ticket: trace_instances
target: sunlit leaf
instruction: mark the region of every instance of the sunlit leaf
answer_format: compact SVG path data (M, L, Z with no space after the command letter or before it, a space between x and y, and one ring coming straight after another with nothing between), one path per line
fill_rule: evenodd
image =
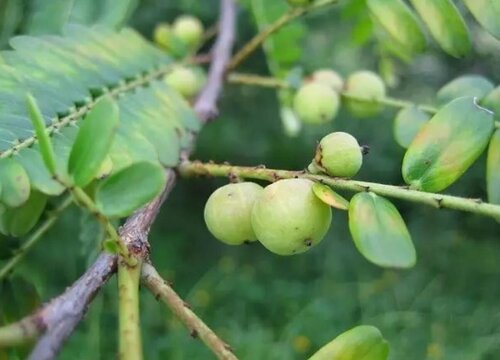
M500 2L496 0L463 0L466 5L471 12L480 24L488 31L494 36L500 39Z
M349 201L344 198L331 189L329 186L319 183L315 183L312 188L315 195L322 201L332 207L343 210L347 210L349 206Z

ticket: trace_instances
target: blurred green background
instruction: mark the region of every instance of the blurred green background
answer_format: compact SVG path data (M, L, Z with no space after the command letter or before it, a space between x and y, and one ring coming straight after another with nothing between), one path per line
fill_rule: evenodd
M418 251L418 262L415 268L405 271L384 270L368 263L356 250L348 233L346 212L335 211L330 232L322 243L305 254L291 257L278 257L257 244L230 248L218 242L208 233L203 220L204 203L213 190L225 183L225 179L183 179L177 185L164 207L151 232L152 258L161 274L174 282L174 287L202 318L233 347L240 359L305 359L321 346L345 330L360 324L370 324L378 327L391 344L391 360L453 359L458 360L500 360L500 225L489 218L395 201L407 223ZM225 88L220 107L221 116L202 131L193 158L245 165L265 164L269 167L300 169L306 167L321 136L333 130L348 131L371 148L357 179L401 185L400 166L404 150L395 143L392 134L392 121L396 112L389 109L375 118L358 120L343 110L333 125L306 127L297 138L284 136L279 117L279 106L274 91L233 85ZM371 40L371 29L363 0L351 0L331 9L306 16L307 32L300 64L307 73L319 67L331 67L345 76L357 69L376 70L380 60L377 44ZM66 214L17 269L34 283L45 302L60 293L82 273L98 252L98 230L91 220L74 209ZM483 74L497 84L500 80L500 44L478 28L471 22L475 47L473 55L458 61L433 47L409 64L396 62L394 72L399 84L388 92L393 96L431 103L436 89L456 76L466 73ZM209 359L213 356L175 320L164 306L144 290L141 311L145 359ZM117 347L116 281L114 277L93 303L85 320L63 350L60 359L114 359ZM67 2L60 0L40 1L32 0L9 15L3 7L3 40L13 32L57 32L63 22L74 21L92 23L103 14L98 8L104 4L111 9L122 1L76 1L86 12L75 6L62 20L56 10ZM168 21L185 12L199 16L207 27L217 21L218 2L214 0L141 0L126 9L129 24L149 38L156 23ZM485 159L481 158L447 193L468 197L485 197ZM238 47L255 32L250 14L242 9L239 13ZM259 52L244 63L242 71L268 74L264 53ZM5 30L9 19L12 23L10 32Z

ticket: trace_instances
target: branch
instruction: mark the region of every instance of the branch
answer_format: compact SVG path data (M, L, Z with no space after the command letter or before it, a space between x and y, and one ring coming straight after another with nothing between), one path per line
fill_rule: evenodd
M230 346L223 341L200 319L168 284L165 280L163 280L156 270L151 264L145 263L142 268L142 281L155 296L163 301L171 310L174 314L189 330L192 337L199 337L206 346L215 354L218 359L225 360L237 360L236 356L232 353Z
M335 178L322 175L315 175L302 171L295 171L268 169L261 167L248 167L196 162L183 162L179 169L182 176L192 176L196 175L207 176L236 176L242 178L246 178L264 180L272 182L282 179L291 178L305 178L324 183L336 189L358 192L366 191L370 191L381 195L411 202L419 203L438 208L446 208L468 212L491 217L500 220L500 205L496 205L483 202L479 199L470 199L434 193L429 193L415 190L411 190L406 187L390 185L340 178Z

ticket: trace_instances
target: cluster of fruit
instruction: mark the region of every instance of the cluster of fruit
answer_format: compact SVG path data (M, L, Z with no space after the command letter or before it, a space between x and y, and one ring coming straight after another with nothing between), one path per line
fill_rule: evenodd
M210 196L206 204L204 213L205 221L210 232L219 240L229 245L238 245L258 240L271 252L281 255L291 255L304 252L321 241L330 227L332 212L329 206L317 197L313 189L314 182L308 179L295 178L278 180L264 188L253 182L244 182L229 184L219 188ZM354 176L359 170L362 162L362 151L356 139L349 134L341 132L335 132L324 137L318 145L315 157L310 166L317 172L323 172L331 176L348 177Z
M161 23L156 26L153 36L155 43L160 47L175 57L183 57L189 53L195 51L201 44L203 37L204 28L201 22L198 18L188 15L183 15L176 18L172 25L165 23ZM195 97L203 87L206 81L206 76L204 71L201 67L176 65L165 77L166 83L171 86L187 99L191 99Z
M335 71L328 69L320 69L313 73L298 90L294 97L293 103L293 107L296 114L302 122L312 124L321 124L330 122L335 118L339 111L342 94L344 103L353 116L360 117L371 117L378 113L382 107L378 100L384 98L386 93L386 88L382 79L375 73L365 70L352 73L345 82L341 76Z

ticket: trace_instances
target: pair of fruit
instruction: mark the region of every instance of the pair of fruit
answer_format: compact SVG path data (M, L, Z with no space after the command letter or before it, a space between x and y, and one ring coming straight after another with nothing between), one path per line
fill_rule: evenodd
M377 100L385 97L385 86L381 78L376 74L370 71L361 71L355 72L349 76L345 84L341 76L333 70L325 69L314 72L311 77L311 80L302 86L295 95L293 103L295 112L300 119L305 123L316 124L321 124L331 122L336 116L340 107L340 92L345 96L345 103L348 109L354 116L361 117L369 117L374 115L380 111L381 107Z
M180 52L195 49L202 41L204 29L203 25L198 18L188 15L182 15L177 18L172 25L165 23L158 24L155 29L153 34L154 42L166 50L172 52Z

